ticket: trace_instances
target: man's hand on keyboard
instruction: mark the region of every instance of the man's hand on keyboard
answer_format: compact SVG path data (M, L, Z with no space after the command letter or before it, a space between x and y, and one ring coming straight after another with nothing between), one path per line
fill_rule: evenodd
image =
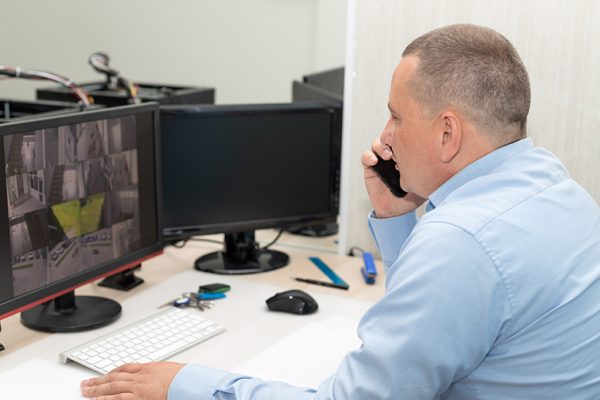
M90 398L104 399L103 395L111 399L115 398L126 400L166 400L169 387L175 376L184 365L184 364L169 362L156 362L144 364L126 364L113 370L105 376L89 379L81 382L81 392L83 397Z

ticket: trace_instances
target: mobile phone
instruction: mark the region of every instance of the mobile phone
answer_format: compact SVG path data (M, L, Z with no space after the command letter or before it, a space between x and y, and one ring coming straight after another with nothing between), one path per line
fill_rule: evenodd
M393 159L387 160L383 159L377 155L378 162L372 167L379 176L383 182L393 194L398 197L403 197L408 193L402 189L400 185L400 173L395 167L396 164Z

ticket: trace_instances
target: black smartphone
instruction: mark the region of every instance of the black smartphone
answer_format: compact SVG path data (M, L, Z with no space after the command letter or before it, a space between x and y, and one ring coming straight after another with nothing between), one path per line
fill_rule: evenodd
M402 189L400 185L400 173L395 167L396 164L393 159L387 160L383 159L377 155L378 160L377 164L372 167L379 176L384 183L393 194L398 197L403 197L408 193Z

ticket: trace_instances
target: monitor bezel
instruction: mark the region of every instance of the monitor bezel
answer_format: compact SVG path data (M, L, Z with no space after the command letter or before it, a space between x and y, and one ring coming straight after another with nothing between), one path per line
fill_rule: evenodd
M154 179L156 206L155 212L156 220L157 238L156 242L132 253L75 275L23 294L0 302L0 320L46 302L99 279L121 272L162 253L163 246L162 223L162 197L160 158L160 114L158 104L151 102L138 105L131 105L107 108L57 116L43 117L12 122L0 125L0 141L6 135L23 133L35 130L55 127L68 124L87 122L102 119L106 119L151 112L154 126ZM6 200L2 200L0 210L4 215L8 216ZM7 232L4 233L5 237L9 238L9 227L7 223ZM4 162L4 153L0 156Z
M262 113L273 115L291 113L309 113L320 112L330 114L330 122L335 133L331 136L330 179L330 208L329 212L281 218L274 218L250 220L211 224L201 224L171 227L163 226L163 235L166 241L184 239L192 236L225 233L230 233L272 228L291 228L311 224L318 224L336 221L339 213L339 174L341 154L342 126L342 103L334 101L315 101L312 102L218 105L175 105L161 106L161 119L165 116L190 114L191 116L201 114L208 117L226 114L234 116Z

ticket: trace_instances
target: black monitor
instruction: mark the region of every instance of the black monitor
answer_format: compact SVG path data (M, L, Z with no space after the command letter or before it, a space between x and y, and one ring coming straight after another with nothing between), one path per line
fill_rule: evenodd
M297 81L292 81L292 102L315 101L335 101L341 103L343 102L343 95L331 92L327 90L313 85L308 83Z
M226 105L216 106L161 106L161 129L164 234L167 241L174 241L196 235L225 233L225 251L211 254L197 259L195 267L200 270L228 274L252 273L274 269L288 264L288 257L284 253L259 248L254 240L254 229L281 228L335 220L338 213L339 162L341 150L341 107L335 103L288 103L283 104Z
M340 67L328 70L305 75L303 77L303 82L331 93L339 96L343 99L344 89L344 81L345 67Z
M0 125L0 156L6 171L0 177L0 187L5 188L5 194L0 199L0 320L21 311L21 320L25 325L34 329L57 332L78 331L98 327L114 321L120 314L121 307L117 302L99 297L74 295L74 289L98 279L127 269L162 251L162 233L160 227L160 194L157 150L159 115L157 103L112 108Z
M302 81L292 81L292 102L300 102L331 101L336 102L343 108L344 78L344 67L334 69L307 75L304 75ZM337 234L338 230L338 225L336 221L319 224L312 224L286 229L291 233L307 236L322 237Z

